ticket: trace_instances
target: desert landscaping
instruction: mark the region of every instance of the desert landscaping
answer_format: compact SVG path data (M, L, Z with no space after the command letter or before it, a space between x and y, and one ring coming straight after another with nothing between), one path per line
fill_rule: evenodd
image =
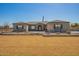
M41 35L0 35L0 55L3 56L53 56L51 55L58 56L79 56L79 37L72 37L74 36L68 37L61 37L63 36L57 37L58 36L54 37L54 36L49 37L45 37Z

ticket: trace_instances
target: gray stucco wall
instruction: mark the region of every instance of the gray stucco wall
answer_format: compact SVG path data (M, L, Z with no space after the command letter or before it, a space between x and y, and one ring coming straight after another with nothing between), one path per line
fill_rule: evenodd
M53 23L48 23L47 26L47 31L51 32L55 32L54 25L56 24L60 24L61 25L62 23L62 27L61 31L64 32L70 32L70 23L68 22L51 22ZM49 28L49 26L50 26L50 27Z

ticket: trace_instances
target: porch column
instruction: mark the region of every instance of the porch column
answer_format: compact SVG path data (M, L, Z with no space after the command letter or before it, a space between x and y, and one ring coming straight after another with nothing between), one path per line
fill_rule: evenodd
M26 25L26 32L28 32L28 25Z

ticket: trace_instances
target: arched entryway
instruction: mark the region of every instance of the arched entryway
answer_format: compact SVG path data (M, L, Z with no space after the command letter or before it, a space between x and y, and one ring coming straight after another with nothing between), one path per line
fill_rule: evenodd
M38 25L38 31L42 31L42 25Z

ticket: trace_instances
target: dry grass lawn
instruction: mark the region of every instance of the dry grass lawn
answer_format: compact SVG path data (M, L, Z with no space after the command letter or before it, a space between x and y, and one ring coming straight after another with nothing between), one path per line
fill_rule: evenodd
M40 35L0 35L0 54L1 56L6 55L8 55L19 56L17 55L22 56L20 55L29 56L44 56L44 55L46 56L57 55L55 56L66 55L70 56L69 55L71 56L74 55L78 56L77 55L79 56L79 37L44 37Z

